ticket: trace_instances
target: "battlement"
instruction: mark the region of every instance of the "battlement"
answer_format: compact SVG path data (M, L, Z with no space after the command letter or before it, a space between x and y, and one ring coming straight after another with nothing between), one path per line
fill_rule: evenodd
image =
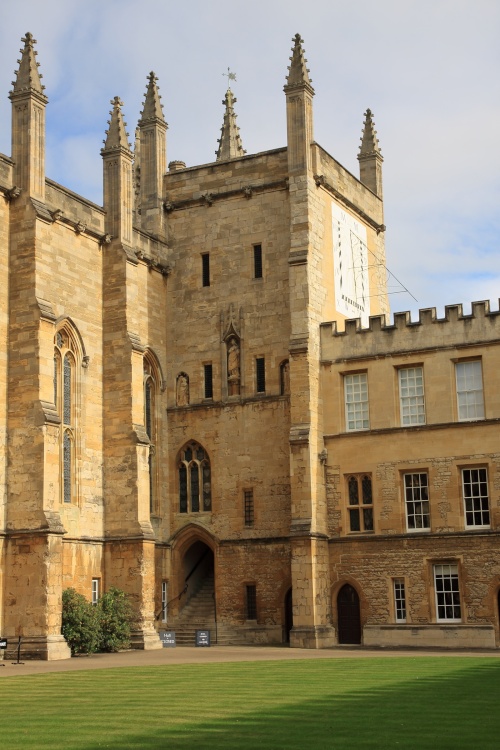
M413 321L409 311L394 313L394 324L387 324L385 315L370 316L368 327L362 328L360 318L345 320L345 331L338 331L337 322L322 323L320 327L321 343L321 360L325 362L343 359L379 357L409 351L456 347L461 348L498 341L500 337L500 310L491 310L489 301L472 302L472 310L470 314L464 314L462 305L446 305L444 317L439 318L434 307L419 310L418 320Z

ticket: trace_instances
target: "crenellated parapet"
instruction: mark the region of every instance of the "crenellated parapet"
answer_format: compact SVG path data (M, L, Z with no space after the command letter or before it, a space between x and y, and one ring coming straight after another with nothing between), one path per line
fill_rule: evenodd
M462 305L446 305L444 317L438 317L436 308L427 308L419 310L418 320L413 321L409 311L394 313L394 322L389 324L385 315L370 316L368 327L361 327L360 318L345 320L345 330L339 332L336 322L322 323L321 328L321 358L323 363L336 362L343 360L378 358L418 351L427 351L435 349L464 348L498 342L500 338L500 310L491 311L489 301L472 302L472 310L470 314L464 314Z

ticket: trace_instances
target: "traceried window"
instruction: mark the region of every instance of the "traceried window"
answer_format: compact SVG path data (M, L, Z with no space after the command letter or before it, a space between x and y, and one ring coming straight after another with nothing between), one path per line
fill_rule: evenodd
M178 467L179 483L179 512L184 513L194 513L211 511L211 473L209 457L203 447L191 440L181 451Z
M352 475L347 478L348 506L349 526L351 532L358 532L373 531L374 527L373 512L373 506L372 483L371 476L367 474L362 474L358 475Z
M479 419L483 419L485 415L484 410L483 388L482 375L482 364L480 360L460 362L455 364L456 380L458 415L459 421L465 421Z
M393 579L394 608L395 612L395 621L401 623L406 623L406 598L405 583L404 579Z
M490 523L488 484L487 472L486 468L472 468L468 469L462 469L462 479L463 495L465 507L465 522L467 527L489 527Z
M457 622L461 620L461 610L458 568L457 564L438 564L434 566L434 575L437 621Z
M369 428L368 391L367 372L357 373L344 375L345 406L346 412L346 427L347 431L368 430Z
M64 327L56 332L54 343L54 375L53 380L54 402L61 421L60 432L60 468L61 502L69 504L76 501L76 460L78 435L76 430L77 412L77 392L76 365L81 353L76 341L76 336L71 328Z
M401 425L405 426L425 424L425 411L424 392L423 371L422 367L399 368L398 374L399 382Z

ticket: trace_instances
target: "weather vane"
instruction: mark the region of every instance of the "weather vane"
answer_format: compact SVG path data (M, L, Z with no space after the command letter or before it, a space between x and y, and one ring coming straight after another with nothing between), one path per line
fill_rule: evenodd
M230 70L229 66L227 70L228 71L227 73L223 73L222 75L227 77L228 79L228 85L231 80L236 81L236 74L230 71Z

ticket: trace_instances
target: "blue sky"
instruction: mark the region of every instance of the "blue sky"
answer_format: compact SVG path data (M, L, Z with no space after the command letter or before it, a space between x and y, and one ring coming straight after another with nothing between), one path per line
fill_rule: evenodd
M393 311L436 306L441 315L445 305L489 298L496 310L500 293L500 96L500 3L496 0L359 0L354 4L328 0L255 0L251 3L234 0L191 0L185 4L168 0L21 0L3 6L0 33L0 152L10 155L10 103L7 97L25 31L34 33L49 104L47 112L47 175L98 203L102 203L102 169L100 152L112 96L121 96L129 131L133 136L150 69L157 74L169 130L167 158L193 165L213 161L222 122L227 67L236 72L236 109L244 147L249 154L286 145L285 101L283 90L294 33L301 33L316 94L314 101L315 139L351 172L358 175L357 153L365 109L372 108L384 159L387 267L413 294L395 293L390 300Z

